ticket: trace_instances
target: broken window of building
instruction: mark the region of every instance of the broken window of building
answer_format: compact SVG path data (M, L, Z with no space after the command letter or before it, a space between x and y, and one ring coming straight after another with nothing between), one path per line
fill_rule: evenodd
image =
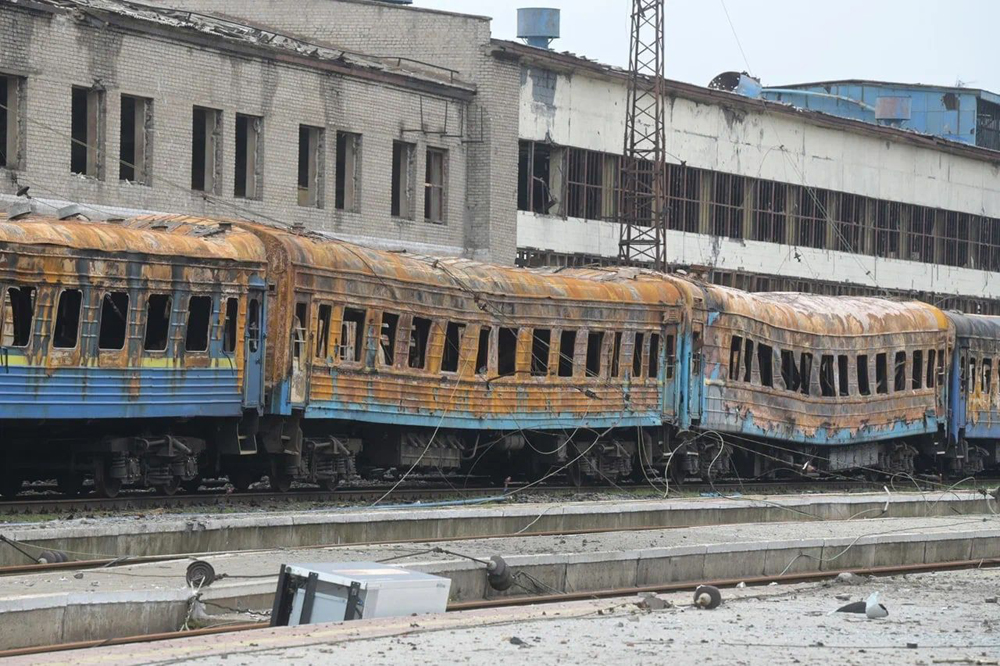
M337 131L336 160L336 184L335 205L337 209L349 212L360 212L360 204L361 135L349 132Z
M739 239L744 237L743 230L745 199L745 177L717 172L712 172L713 177L711 206L712 233L717 236Z
M977 101L976 145L985 148L996 151L1000 151L1000 105L988 101L980 97Z
M129 295L125 292L111 292L105 294L103 298L99 325L98 348L104 350L119 350L124 347L127 335L127 328L129 309Z
M606 181L609 186L605 192L606 163L605 155L599 152L569 147L567 151L567 192L564 209L565 216L589 219L605 219L605 197L613 199L613 180Z
M934 263L935 259L936 236L935 232L936 210L920 206L913 206L910 211L908 223L908 246L909 254L905 258L914 261L919 261L929 263Z
M447 151L442 149L428 148L426 152L424 216L426 220L434 222L444 222L446 191Z
M153 103L152 99L122 94L121 99L119 174L120 180L147 185L151 184Z
M551 330L547 329L533 329L532 341L531 372L532 376L546 376L548 373L549 357L551 338Z
M967 214L947 210L944 214L943 249L943 254L940 258L945 265L959 267L966 267L969 262L969 248L971 216Z
M263 148L262 131L264 118L237 113L235 129L235 153L234 194L237 198L260 199L262 192L263 167L261 157Z
M186 333L185 350L191 352L202 352L208 349L212 304L212 298L208 296L190 296L188 306L188 313L186 327Z
M221 193L222 137L222 112L218 110L194 106L192 126L192 190L216 194Z
M699 170L682 164L672 164L667 166L667 225L671 229L687 232L698 232L700 228L701 190L702 175Z
M826 247L828 211L828 191L819 189L806 187L800 187L799 191L797 220L798 226L797 243L802 246L821 249Z
M82 301L82 292L77 289L66 289L61 292L58 303L53 333L53 348L70 349L77 347Z
M144 351L164 351L167 346L170 330L170 320L172 305L172 296L164 294L152 294L148 297L146 309L146 325L144 337Z
M874 206L875 248L875 255L884 258L900 258L900 231L902 215L904 211L904 204L882 200L877 200Z
M445 344L442 352L441 371L451 373L457 372L459 367L461 348L461 343L466 325L454 322L448 322L445 338Z
M490 339L492 328L488 326L484 326L480 329L477 353L476 364L476 373L483 375L488 373L490 346Z
M1000 220L984 217L979 219L978 243L976 245L976 258L975 267L981 270L995 272L1000 271Z
M409 352L408 359L410 368L419 369L425 369L427 348L430 335L431 325L431 320L419 317L413 317L411 330Z
M867 254L867 232L868 201L865 197L841 193L837 212L836 231L836 246L838 250L858 254Z
M395 351L399 320L399 315L393 313L383 312L381 329L380 334L379 347L381 356L380 360L380 364L387 367L391 367L395 365Z
M25 80L19 77L0 74L0 168L17 169L23 168L22 159L22 140L25 134L22 122L24 118L23 99Z
M561 215L560 201L562 197L563 181L563 163L566 150L547 144L521 140L519 144L518 196L518 210L548 215Z
M508 376L516 375L517 342L518 340L519 329L502 327L499 329L498 342L497 372L499 377Z
M392 159L391 208L391 215L398 218L409 219L414 219L414 162L415 144L399 141L394 141Z
M27 286L11 286L6 289L4 299L3 318L1 323L3 329L0 344L6 347L28 347L31 337L35 304L36 288Z
M71 172L98 179L103 178L103 150L105 121L104 116L104 90L74 86L72 90L71 111Z
M324 166L325 144L325 132L323 128L299 125L297 202L299 206L318 208L324 208L325 170Z
M755 240L776 243L787 243L786 232L786 217L787 197L785 184L766 180L758 180L755 182L752 211L752 238Z

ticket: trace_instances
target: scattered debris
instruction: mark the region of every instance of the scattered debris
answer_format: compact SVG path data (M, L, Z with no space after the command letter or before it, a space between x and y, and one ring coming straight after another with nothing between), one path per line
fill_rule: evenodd
M702 585L697 587L694 593L694 605L699 608L706 609L714 609L721 605L722 601L721 593L717 587L709 585Z
M669 601L658 596L653 593L642 593L640 601L636 605L640 608L653 611L662 610L669 608L673 608L673 604Z
M852 585L860 585L865 582L862 577L850 572L842 572L836 576L835 582L839 584Z
M517 636L514 636L509 639L509 642L513 645L524 648L529 648L534 647Z
M742 589L746 588L746 583L742 581L736 585L737 590L738 589Z

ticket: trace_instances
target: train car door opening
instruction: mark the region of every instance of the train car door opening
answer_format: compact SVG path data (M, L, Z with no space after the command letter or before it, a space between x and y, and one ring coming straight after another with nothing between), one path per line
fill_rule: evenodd
M703 364L703 324L696 323L692 326L690 340L690 356L688 382L688 415L692 424L699 424L702 410Z
M263 405L265 342L263 325L266 315L266 292L263 286L255 286L249 288L244 336L245 340L244 399L244 407L250 409L258 409Z

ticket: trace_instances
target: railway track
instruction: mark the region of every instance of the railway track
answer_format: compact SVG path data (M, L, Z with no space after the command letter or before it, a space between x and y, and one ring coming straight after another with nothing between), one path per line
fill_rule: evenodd
M317 503L354 504L374 503L382 498L390 487L347 488L330 491L315 489L296 489L285 493L264 491L243 493L207 492L168 496L147 492L120 495L114 498L91 496L82 497L48 496L21 497L0 502L0 516L120 512L168 509L227 507L253 507ZM522 485L511 485L506 487L485 487L426 486L397 488L381 502L380 506L429 501L465 501L489 498L504 499L518 499L529 496L569 494L620 493L625 496L631 493L651 493L654 489L651 485L595 486L538 485L527 488ZM686 495L705 493L775 494L805 492L879 491L886 483L875 481L783 481L740 483L732 482L685 484L676 488L677 492ZM899 490L914 490L914 485L910 485Z

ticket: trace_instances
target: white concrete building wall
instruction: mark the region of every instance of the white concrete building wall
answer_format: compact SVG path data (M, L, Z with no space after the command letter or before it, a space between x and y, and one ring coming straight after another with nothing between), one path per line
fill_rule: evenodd
M822 126L803 115L749 110L674 97L667 109L667 160L685 162L688 166L922 206L1000 218L1000 160L982 160L903 142L886 133L885 138ZM667 258L669 263L711 266L732 271L846 282L895 290L910 290L1000 298L1000 282L985 271L754 241L722 239L707 235L670 231L667 235ZM520 113L520 138L616 154L622 153L626 97L625 80L591 75L583 69L554 76L540 68L526 66L521 78ZM518 211L518 247L610 257L618 255L618 226L611 222L558 217Z

